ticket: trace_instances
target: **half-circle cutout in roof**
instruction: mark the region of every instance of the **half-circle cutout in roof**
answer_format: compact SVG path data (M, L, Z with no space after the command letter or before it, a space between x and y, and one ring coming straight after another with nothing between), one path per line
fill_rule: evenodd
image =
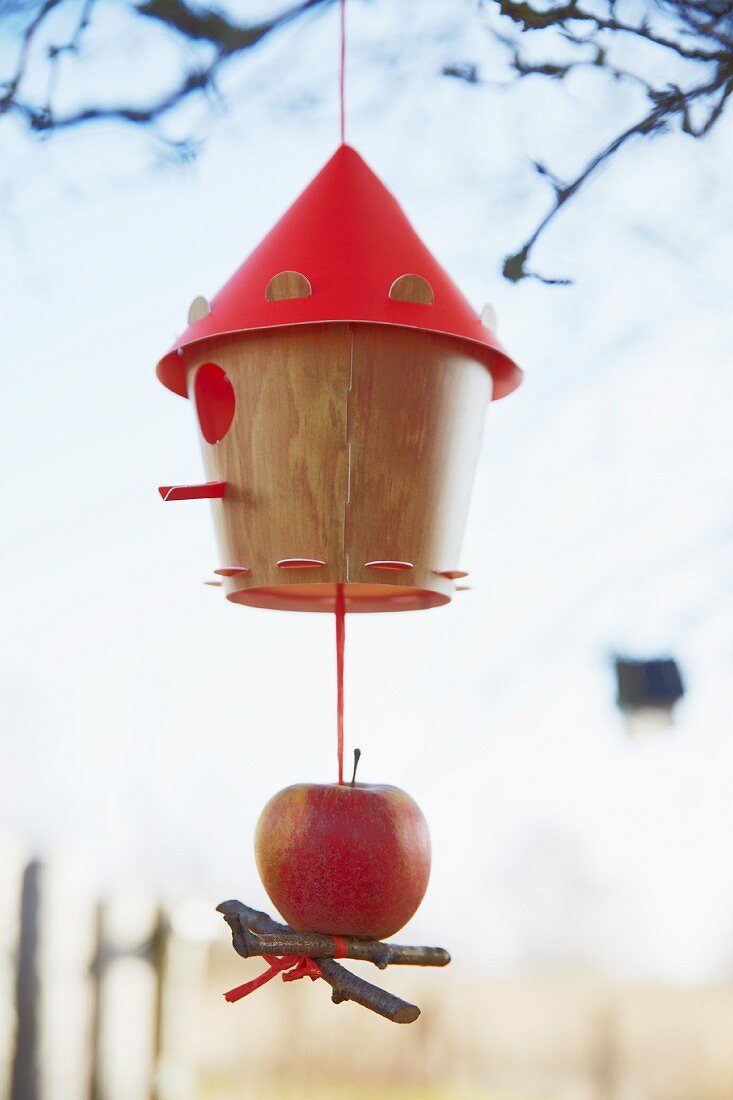
M400 206L355 150L343 144L213 299L211 313L191 325L157 365L160 381L180 395L188 396L187 379L190 362L178 352L217 337L292 326L337 323L382 324L452 336L492 372L494 399L503 398L520 384L522 374L412 228ZM435 298L430 308L413 308L389 298L389 289L398 274L419 272L431 285ZM275 274L293 270L306 274L314 292L304 298L267 301L266 289Z
M496 332L498 323L496 310L490 303L486 303L481 312L480 317L482 324L489 328L493 334Z
M389 291L390 299L425 305L432 305L434 301L434 292L429 282L422 276L415 274L403 274L394 281Z
M301 272L287 270L280 272L271 278L267 286L265 296L268 301L276 301L309 298L313 292L310 282Z
M188 321L189 325L203 319L209 315L211 311L208 300L203 296L197 296L192 302L188 311Z

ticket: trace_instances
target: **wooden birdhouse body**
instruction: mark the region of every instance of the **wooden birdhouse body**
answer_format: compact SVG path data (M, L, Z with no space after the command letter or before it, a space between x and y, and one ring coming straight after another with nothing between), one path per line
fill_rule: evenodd
M218 568L228 600L257 607L333 611L337 585L343 584L348 612L406 610L437 606L450 601L460 569L459 554L486 406L519 385L520 373L415 234L398 205L355 152L344 145L209 306L197 299L187 334L159 363L158 374L167 386L194 399L208 482L219 484L221 495L212 501L220 556Z
M491 395L491 375L454 341L428 333L386 330L377 326L332 324L233 336L199 348L189 376L190 391L196 394L196 373L212 363L223 369L233 388L236 409L229 429L220 441L211 444L199 430L208 481L227 483L224 498L212 501L220 558L226 594L235 603L292 610L333 610L336 584L345 584L348 611L400 610L435 606L449 601L455 582L442 574L456 567L486 407Z

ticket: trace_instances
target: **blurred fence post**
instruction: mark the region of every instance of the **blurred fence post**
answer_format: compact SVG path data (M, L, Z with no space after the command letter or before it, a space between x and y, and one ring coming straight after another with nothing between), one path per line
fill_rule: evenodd
M94 949L90 967L90 977L92 981L93 996L92 1015L90 1034L91 1054L91 1070L89 1095L91 1100L101 1100L101 1087L98 1054L101 1040L100 1015L100 978L103 962L103 905L97 901L94 914Z
M23 877L21 901L21 921L17 960L16 997L16 1033L10 1095L11 1100L39 1100L39 1028L38 1011L39 1003L38 960L40 885L41 867L39 861L33 861L26 867Z
M195 1100L199 1096L202 1058L201 1036L205 1025L204 1007L210 994L208 986L208 967L211 942L220 934L219 918L209 903L192 898L178 903L171 911L171 928L165 942L161 976L160 1052L157 1080L157 1100Z
M597 1100L615 1100L616 1094L617 1063L618 1059L617 1010L616 1005L610 1001L601 1007L597 1015L592 1053L591 1078L595 1081Z
M40 988L39 1043L40 1097L44 1100L88 1100L92 1070L92 1028L93 996L90 966L94 948L94 920L95 906L89 868L83 858L69 851L52 855L44 864L41 883L38 946L38 975Z
M154 899L145 891L129 887L116 891L99 912L97 949L93 969L96 980L95 1045L95 1065L92 1093L94 1100L150 1100L154 1097L159 1023L160 941L162 933L162 918Z
M11 1097L14 1056L16 1043L17 1023L16 995L17 991L17 966L20 936L22 895L26 860L23 848L19 841L9 834L1 834L0 839L0 1097Z

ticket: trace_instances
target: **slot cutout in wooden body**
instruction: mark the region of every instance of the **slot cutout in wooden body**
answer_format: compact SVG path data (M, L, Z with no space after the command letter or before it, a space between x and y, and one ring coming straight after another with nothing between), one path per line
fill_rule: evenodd
M364 563L364 568L368 568L376 570L399 572L404 572L414 569L413 563L405 561L393 560L375 560Z
M277 563L278 568L286 570L289 569L319 569L324 567L326 563L322 559L300 558L289 558L287 559L280 559Z

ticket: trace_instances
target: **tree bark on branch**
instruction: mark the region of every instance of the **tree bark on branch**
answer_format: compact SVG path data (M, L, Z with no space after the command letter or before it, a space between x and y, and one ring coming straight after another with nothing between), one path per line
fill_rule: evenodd
M324 980L331 986L333 1002L338 1004L350 1000L396 1023L413 1023L420 1014L419 1008L353 974L334 959L338 946L333 937L314 933L296 933L288 926L272 919L265 913L251 908L236 900L220 903L216 910L222 914L232 933L233 947L242 957L265 956L295 956L315 959ZM346 949L346 958L370 961L380 969L394 965L446 966L450 961L449 953L442 948L409 947L347 937L342 939Z

